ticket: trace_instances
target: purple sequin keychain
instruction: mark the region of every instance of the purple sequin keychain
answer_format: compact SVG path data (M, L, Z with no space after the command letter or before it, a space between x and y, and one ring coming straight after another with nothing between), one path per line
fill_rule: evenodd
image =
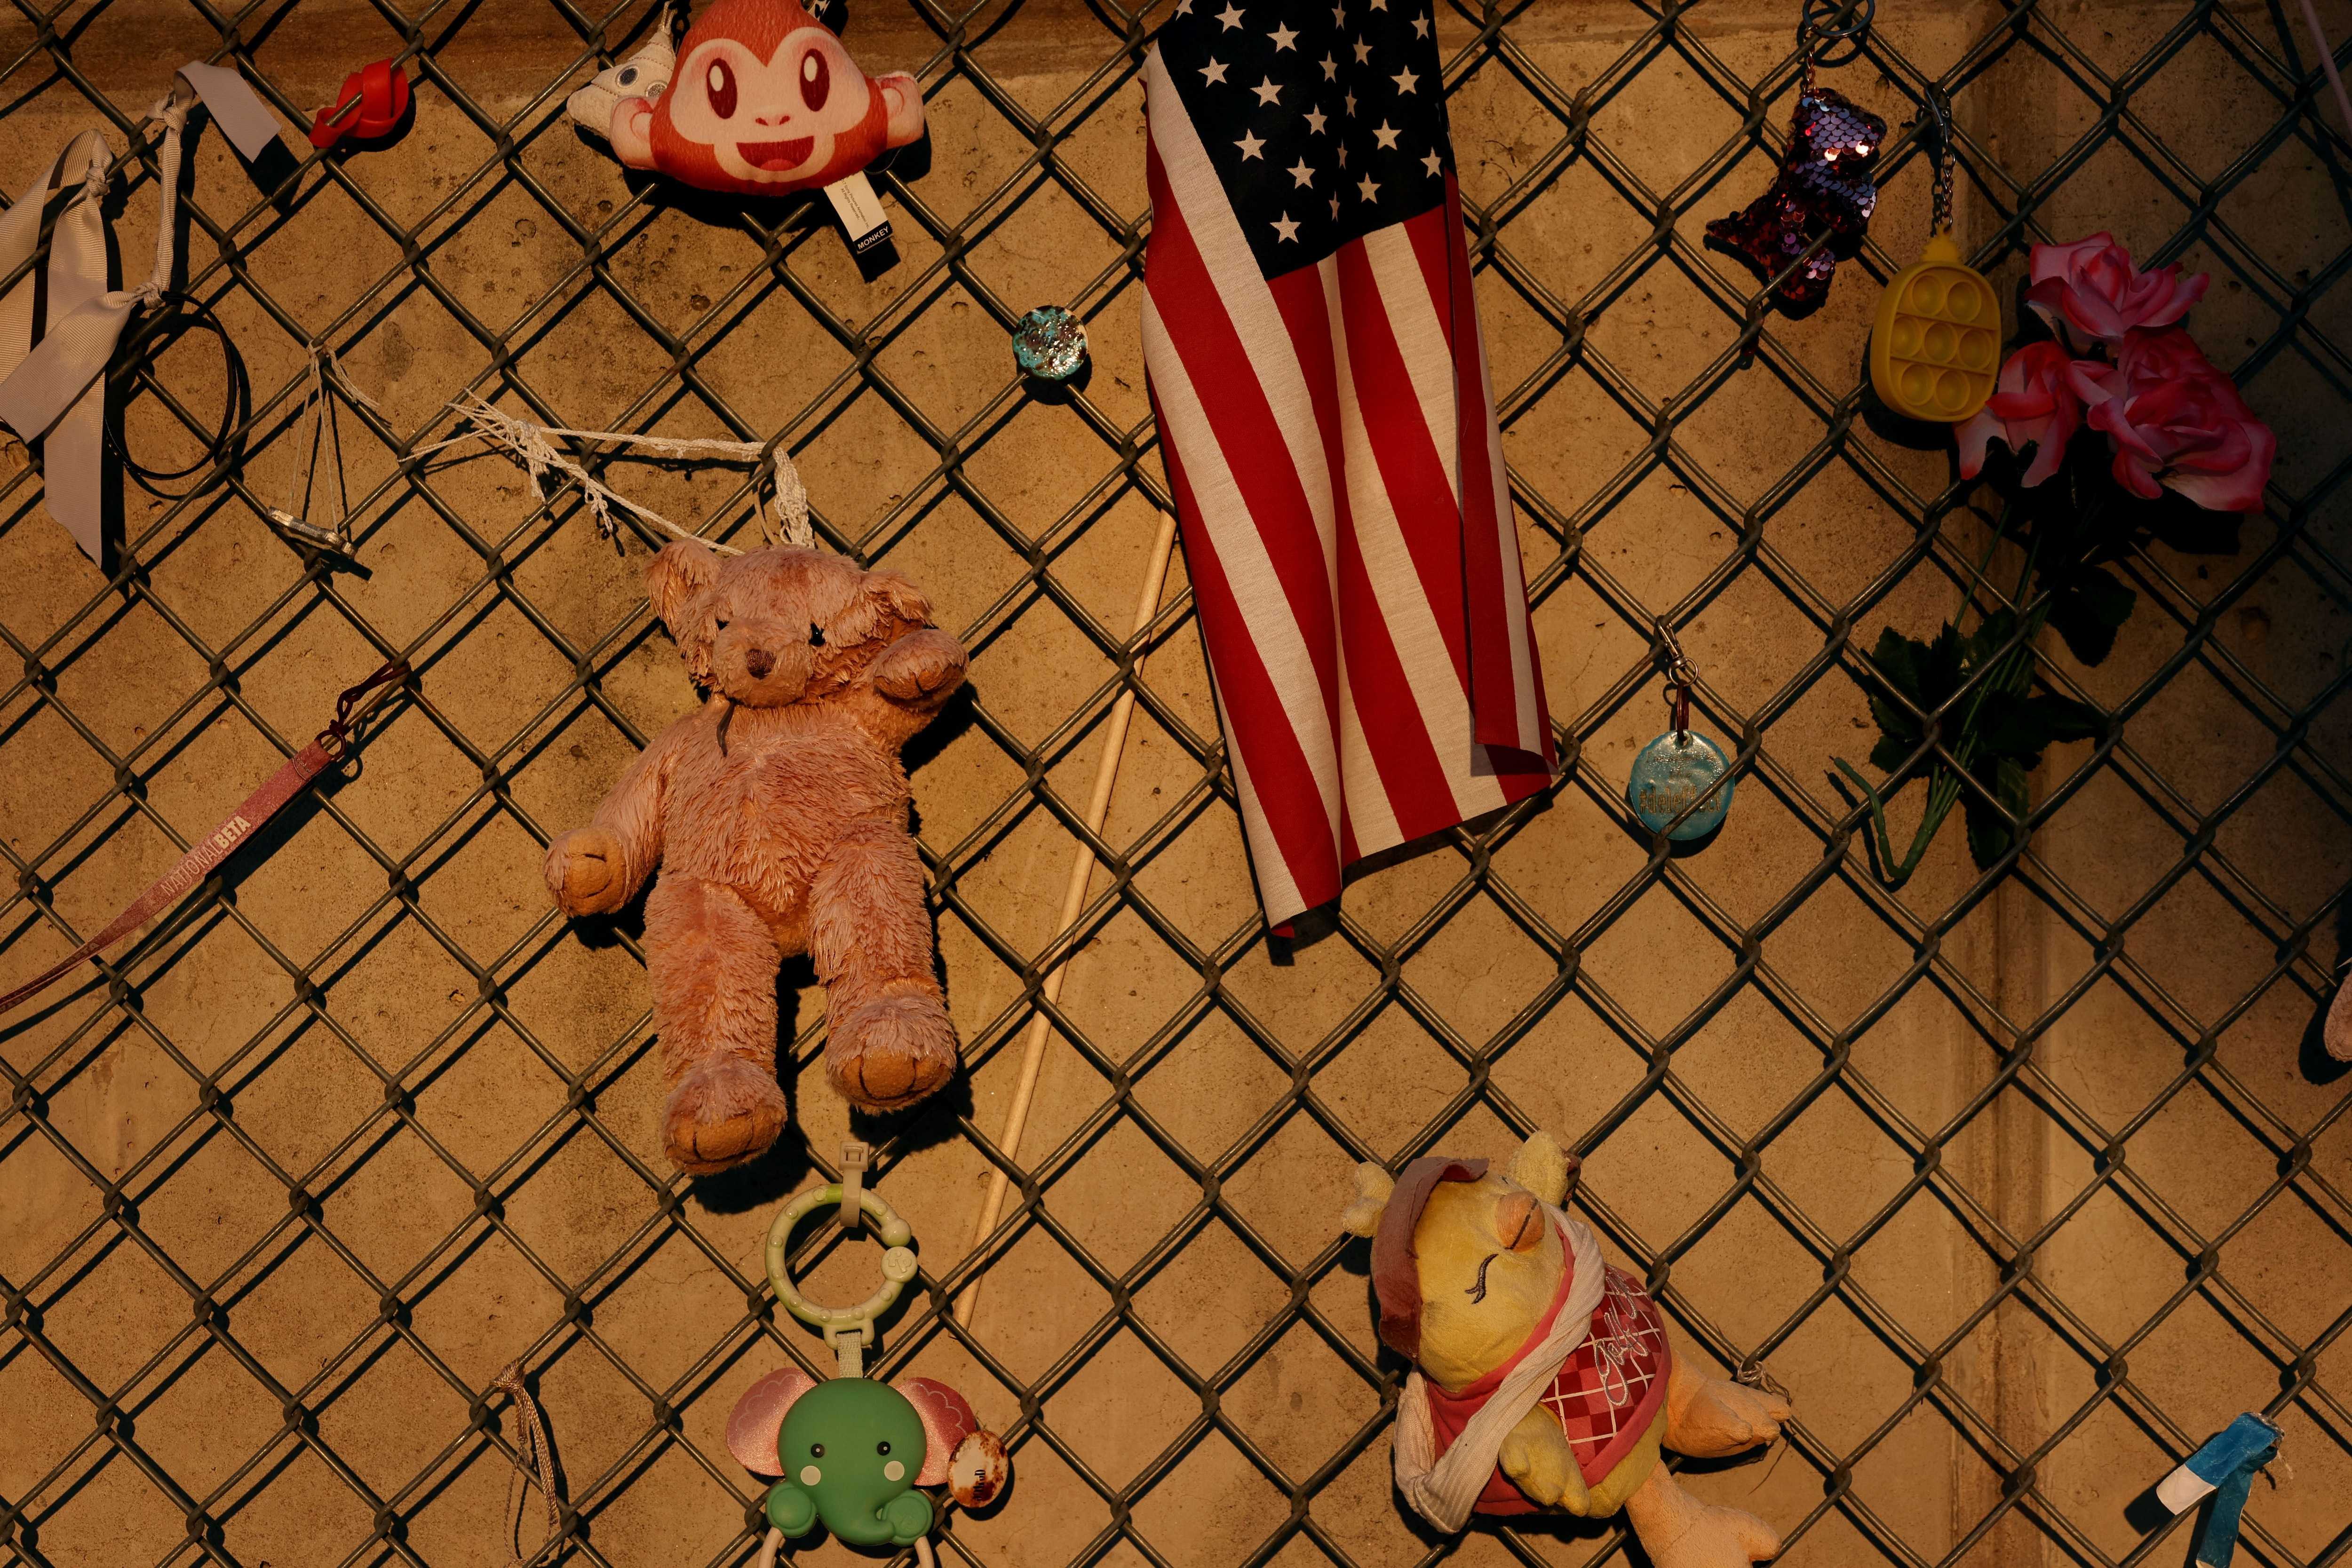
M1813 83L1812 31L1810 23L1800 38L1807 61L1788 147L1771 187L1742 211L1706 225L1706 245L1743 261L1763 283L1790 272L1772 296L1783 312L1793 319L1810 315L1826 300L1836 263L1857 252L1875 205L1874 174L1886 122L1834 90ZM1789 272L1815 240L1826 234L1828 241Z

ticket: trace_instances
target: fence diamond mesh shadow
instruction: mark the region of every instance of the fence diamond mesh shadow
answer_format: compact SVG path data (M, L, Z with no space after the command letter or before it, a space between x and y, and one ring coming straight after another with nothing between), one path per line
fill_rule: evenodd
M1783 134L1798 68L1793 5L1564 0L1438 10L1479 288L1553 707L1570 767L1542 799L1353 887L1335 930L1293 949L1265 933L1251 897L1190 599L1179 583L1126 634L1166 493L1136 350L1142 189L1140 52L1160 8L925 2L852 7L850 45L875 68L917 70L929 101L929 148L884 176L900 260L870 284L808 204L745 210L625 177L562 116L568 88L642 39L643 6L20 0L0 27L5 185L17 190L73 129L107 124L126 255L149 240L159 137L141 123L184 58L234 61L289 120L302 124L345 71L394 57L417 80L415 123L389 151L311 157L289 192L266 200L210 132L196 140L186 199L184 286L235 343L166 332L128 363L123 440L188 480L132 491L110 579L42 511L40 478L14 443L0 483L0 925L9 976L31 975L100 924L312 730L334 693L395 654L416 676L376 722L353 774L67 990L0 1026L0 1533L13 1562L506 1562L518 1414L491 1379L510 1361L547 1406L568 1499L543 1561L750 1562L760 1497L720 1437L734 1394L821 1345L778 1313L759 1266L773 1199L829 1171L843 1135L873 1137L873 1179L916 1224L920 1293L885 1333L878 1364L961 1385L1005 1434L1021 1479L940 1549L973 1568L1605 1559L1636 1550L1615 1523L1477 1531L1443 1541L1406 1523L1390 1496L1387 1427L1402 1375L1376 1352L1360 1248L1335 1239L1349 1168L1553 1129L1586 1159L1581 1203L1687 1343L1725 1367L1779 1380L1798 1408L1784 1447L1685 1483L1766 1514L1790 1541L1785 1562L2123 1563L2183 1551L2179 1533L2140 1537L2124 1504L2242 1408L2285 1427L2293 1480L2257 1491L2242 1550L2255 1563L2328 1564L2352 1555L2352 1132L2310 1027L2328 989L2352 862L2352 706L2346 701L2352 150L2292 5L1885 2L1861 58L1832 80L1905 126L1932 84L1958 120L1960 237L2007 296L2028 246L2111 227L2145 262L2185 261L2214 280L2197 333L2282 436L2273 486L2231 554L2137 546L2117 570L2138 599L2114 653L2085 666L2052 638L2034 660L2045 689L2096 704L2101 737L2055 748L2034 776L2028 836L1989 873L1947 835L1898 891L1827 776L1867 746L1864 656L1876 632L1993 607L2017 574L1942 453L1910 450L1863 418L1860 349L1879 285L1916 251L1932 176L1906 127L1886 158L1873 240L1804 322L1769 314L1748 279L1697 242L1760 185ZM916 1113L852 1127L814 1064L823 1047L812 978L788 969L795 1131L741 1175L689 1186L662 1160L637 927L572 927L545 904L536 862L688 695L635 565L657 540L465 447L445 404L462 392L552 424L782 442L829 547L908 570L974 653L974 700L917 745L920 833L971 1081ZM1664 724L1655 624L1676 629L1700 674L1699 722L1734 741L1744 770L1717 841L1695 856L1653 843L1621 792L1633 749ZM378 406L338 412L356 542L350 562L296 549L264 522L298 467L310 353L334 354ZM572 444L605 482L707 534L759 538L740 470L689 471ZM1045 402L1019 384L1004 334L1025 308L1070 304L1090 323L1093 378ZM1041 1006L1055 1030L1036 1112L1017 1151L1000 1146L1022 1035ZM864 1295L865 1243L807 1232L799 1264L814 1294ZM1110 819L1085 827L1087 791L1124 690L1138 722ZM1061 882L1079 842L1098 855L1084 915L1055 938ZM992 1170L1013 1183L1003 1219L962 1252ZM989 1281L969 1329L949 1309L964 1285Z

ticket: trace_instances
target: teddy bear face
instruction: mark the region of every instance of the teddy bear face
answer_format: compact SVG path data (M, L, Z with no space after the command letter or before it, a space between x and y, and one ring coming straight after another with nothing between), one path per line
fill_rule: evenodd
M818 551L781 548L752 551L723 560L698 542L680 540L664 548L646 569L653 607L675 637L683 661L696 683L743 706L768 708L822 701L849 690L891 643L928 623L930 607L920 592L896 572L867 572L847 559Z
M1535 1194L1499 1175L1488 1175L1475 1182L1440 1182L1412 1230L1423 1305L1420 1360L1430 1376L1447 1388L1465 1387L1502 1364L1523 1346L1557 1298L1568 1260L1559 1230L1548 1221Z

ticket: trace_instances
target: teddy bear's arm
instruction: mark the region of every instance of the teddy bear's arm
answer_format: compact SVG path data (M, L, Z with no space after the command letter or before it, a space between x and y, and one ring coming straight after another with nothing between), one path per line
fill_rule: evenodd
M924 727L966 679L968 653L954 636L936 628L922 628L895 641L883 652L867 673L872 694L859 716L864 727L893 749Z
M635 759L594 813L588 827L560 834L551 843L545 865L546 881L560 908L572 915L609 913L625 905L641 889L660 859L663 847L663 808L668 779L682 746L699 716L690 716L672 725Z

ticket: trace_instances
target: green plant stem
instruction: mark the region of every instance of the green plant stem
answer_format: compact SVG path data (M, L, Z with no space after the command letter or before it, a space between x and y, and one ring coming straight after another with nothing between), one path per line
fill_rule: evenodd
M2009 513L2008 503L2004 500L2000 517L1993 521L1991 535L1971 575L1961 587L1958 602L1952 615L1955 625L1969 608L1974 591L1984 580L2001 540L2006 536Z
M1908 881L1952 810L1960 802L1980 744L1976 722L1983 703L1991 692L2018 695L2031 683L2032 642L2047 622L2053 596L2045 591L2025 610L2014 645L1997 656L1989 673L1979 672L1958 716L1951 761L1931 760L1927 806L1905 855L1895 857L1881 795L1852 765L1838 758L1835 765L1865 794L1875 832L1882 878L1889 887L1899 887ZM2026 550L2011 603L2022 603L2032 584L2043 530L2037 529ZM1992 551L2005 534L2009 508L2005 501L1991 544L1970 583L1963 591L1961 611L1964 614L1969 596L1990 565ZM1935 734L1943 734L1946 718L1934 719Z

